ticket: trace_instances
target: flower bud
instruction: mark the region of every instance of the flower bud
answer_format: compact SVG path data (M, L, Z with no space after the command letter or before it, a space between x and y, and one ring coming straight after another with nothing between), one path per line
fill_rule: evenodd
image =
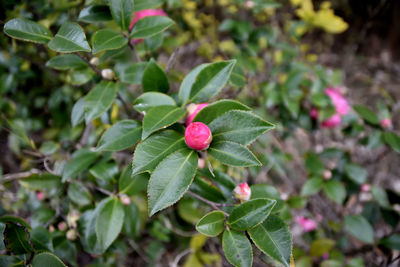
M67 224L65 222L62 222L58 223L57 227L59 231L65 231L67 228Z
M305 232L309 232L317 228L317 224L314 220L307 218L306 218L302 216L298 216L296 219L297 223L302 227Z
M114 72L110 69L103 69L101 72L102 77L105 79L111 80L115 78Z
M72 229L71 228L68 232L67 230L66 237L68 240L73 241L77 238L77 234L76 230Z
M52 225L50 225L49 228L49 232L51 233L55 231L55 227Z
M195 122L193 123L192 123L186 128L185 133L185 141L188 146L189 147L196 150L204 150L208 148L212 140L212 135L210 130L206 124L199 122Z
M99 63L99 58L98 57L94 57L90 59L90 64L94 65L98 65Z
M201 103L199 104L190 104L187 108L188 115L185 122L186 126L187 126L192 122L194 118L200 110L201 110L209 104L207 103Z
M250 9L254 7L254 2L250 0L249 0L245 2L245 6Z
M43 201L46 197L45 193L42 191L38 191L36 194L36 196L39 201Z
M323 178L326 180L327 180L331 179L332 175L332 172L329 170L324 170L323 174Z
M363 184L362 184L360 188L361 191L364 192L368 192L372 189L371 188L370 184L365 184L367 183Z
M250 198L251 194L251 190L247 183L242 183L235 187L234 191L234 196L238 199L244 201L248 201Z
M131 200L129 196L125 194L123 194L120 196L120 200L123 205L128 206L131 204Z
M388 118L384 118L386 119L382 119L380 122L380 124L383 128L387 129L391 129L392 125L392 123L390 119Z
M73 227L71 228L76 228L77 226L77 221L78 221L80 217L80 213L78 211L74 210L72 210L72 212L71 210L67 216L67 222L68 226Z
M198 160L198 168L201 169L205 167L205 163L204 159L200 158Z

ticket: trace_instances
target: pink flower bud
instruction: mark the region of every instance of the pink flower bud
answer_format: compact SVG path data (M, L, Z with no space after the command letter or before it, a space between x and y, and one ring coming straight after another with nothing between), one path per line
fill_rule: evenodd
M327 180L331 179L332 175L332 172L329 170L324 170L323 174L323 178L326 180Z
M248 8L253 8L254 6L254 2L250 0L249 0L245 2L245 6Z
M341 124L341 118L339 114L337 113L333 115L333 116L326 120L321 123L321 127L326 128L332 128L336 126Z
M317 228L317 224L314 220L307 218L306 218L302 216L298 216L296 219L296 222L302 227L305 232L309 232Z
M212 140L212 134L208 126L203 123L199 122L195 122L193 123L192 123L186 128L185 133L185 141L188 146L193 149L198 150L204 150L208 148Z
M370 184L362 184L360 188L361 191L364 192L368 192L372 189L371 188Z
M46 194L42 191L38 191L36 194L37 199L40 201L42 201L46 198Z
M65 222L62 222L58 223L57 227L59 231L65 231L67 228L67 224Z
M316 108L312 108L310 112L310 117L313 119L317 119L318 117L318 110Z
M138 11L133 14L131 23L129 29L130 32L137 21L146 17L153 16L167 16L167 14L161 9L147 9L139 11ZM143 39L134 39L131 41L134 45L143 41Z
M194 118L200 110L201 110L209 104L207 103L201 103L199 104L190 104L187 108L188 115L185 122L186 126L187 126L192 122Z
M205 167L205 163L204 159L200 158L198 160L198 168L201 169Z
M123 205L128 206L131 204L131 200L129 196L125 194L123 194L120 196L120 200Z
M248 201L250 198L251 194L251 190L247 183L243 183L236 186L233 192L234 192L234 196L238 199L244 201Z
M381 120L380 123L381 126L386 129L390 129L392 127L392 123L390 119L389 118L385 118Z
M346 98L344 98L341 92L342 91L341 88L328 88L326 89L325 90L325 94L329 96L335 108L337 113L340 115L346 115L350 110L350 106Z

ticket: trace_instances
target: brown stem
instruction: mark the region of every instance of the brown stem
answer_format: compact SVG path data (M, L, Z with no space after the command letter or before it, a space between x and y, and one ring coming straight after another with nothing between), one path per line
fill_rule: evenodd
M131 41L129 38L128 44L132 51L135 57L137 62L141 62L141 60L137 52L135 45L131 43Z
M220 207L223 206L231 206L231 204L219 203L215 203L217 202L210 201L191 191L187 191L188 194L201 201L207 204L215 209L222 211L225 215L225 216L229 216L229 214L222 210L221 209Z
M78 56L88 64L96 73L98 75L101 77L102 77L101 72L96 66L90 63L90 62L85 56L78 52L76 52L74 53Z

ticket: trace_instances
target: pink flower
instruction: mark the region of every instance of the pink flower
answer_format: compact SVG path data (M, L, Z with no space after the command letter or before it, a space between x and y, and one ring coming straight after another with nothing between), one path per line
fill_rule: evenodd
M341 124L341 119L340 115L336 113L333 116L326 120L321 123L321 126L324 128L332 128L336 126Z
M209 128L206 124L199 122L193 122L186 128L185 133L185 141L188 147L189 147L196 150L204 150L208 148L212 140L212 134Z
M312 108L310 112L310 114L311 118L316 119L318 118L318 110L316 108Z
M208 103L201 103L199 104L191 104L187 107L188 115L185 122L186 126L188 126L193 120L199 111L203 109L204 107L208 106Z
M297 223L302 227L305 232L309 232L317 228L317 224L314 220L307 218L306 218L302 216L298 216L296 219Z
M167 14L161 9L147 9L139 11L138 11L134 13L132 19L129 29L130 32L137 21L146 17L153 16L167 16ZM135 44L143 41L143 39L133 39L132 42L135 43Z
M361 191L364 192L368 192L372 189L371 188L370 184L362 184L360 188Z
M251 190L247 183L242 183L235 187L234 191L233 191L236 198L241 200L244 201L248 201L250 198L251 194Z
M380 121L380 125L384 128L389 129L392 127L392 122L389 118L385 118Z
M37 199L40 201L44 200L46 196L44 192L42 191L38 191L36 194Z

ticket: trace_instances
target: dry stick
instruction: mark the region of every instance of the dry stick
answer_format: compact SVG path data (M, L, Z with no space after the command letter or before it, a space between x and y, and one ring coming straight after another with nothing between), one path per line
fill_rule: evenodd
M173 67L176 62L180 52L180 48L177 48L171 55L168 60L165 70L165 73L168 74L168 73L172 67Z
M206 199L195 193L191 191L187 191L188 194L207 204L214 208L215 209L222 211L225 215L225 216L229 216L229 214L221 209L220 206L229 206L228 204L218 203L213 202Z
M32 169L32 170L25 172L16 173L8 174L3 175L3 178L0 180L3 182L7 182L24 178L31 176L33 174L40 174L41 172L40 170L36 169Z
M192 248L188 248L177 255L174 260L170 265L170 267L178 267L178 264L181 259L182 258L186 255L194 251L193 250Z

